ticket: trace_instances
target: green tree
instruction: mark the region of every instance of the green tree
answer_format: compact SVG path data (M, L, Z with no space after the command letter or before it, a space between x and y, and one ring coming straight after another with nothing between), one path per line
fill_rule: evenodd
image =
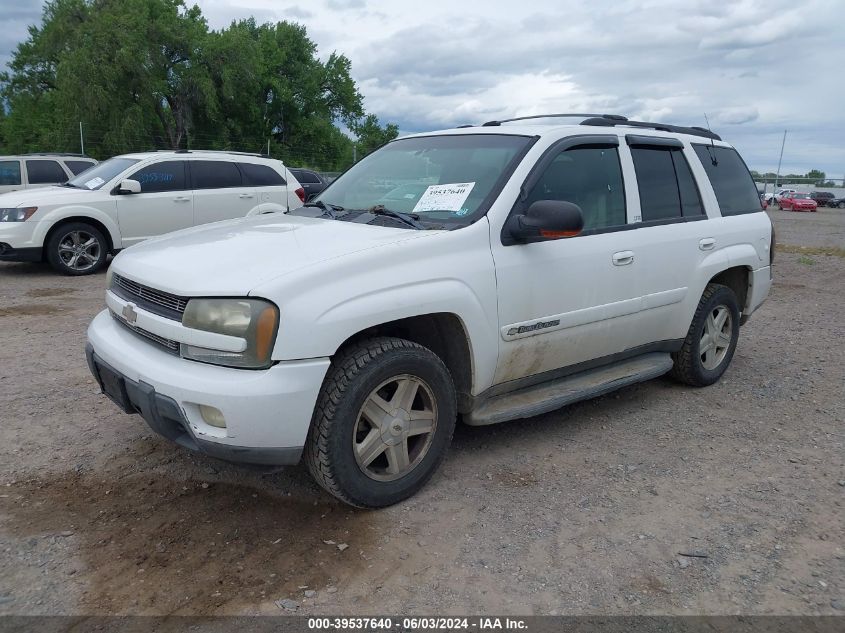
M370 114L361 120L352 124L350 128L357 138L355 145L358 157L363 157L388 142L394 139L398 136L398 127L394 124L388 124L382 127L376 115Z

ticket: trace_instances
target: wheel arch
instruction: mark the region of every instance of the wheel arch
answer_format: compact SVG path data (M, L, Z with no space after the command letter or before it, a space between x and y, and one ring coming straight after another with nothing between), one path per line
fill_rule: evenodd
M461 319L454 313L439 312L402 318L374 325L349 336L339 347L334 356L348 346L373 337L382 336L391 336L412 341L429 349L443 360L452 377L457 395L458 412L463 413L469 411L472 402L473 364L469 335Z
M107 242L107 249L109 253L114 252L116 247L112 232L108 226L98 219L83 215L78 216L72 215L60 219L54 222L45 233L42 244L42 261L46 260L47 245L53 234L63 226L75 222L86 223L98 229L104 236Z
M720 284L726 286L732 290L736 296L741 310L744 313L746 309L748 300L750 283L752 272L751 267L744 265L738 265L726 269L713 276L708 283Z

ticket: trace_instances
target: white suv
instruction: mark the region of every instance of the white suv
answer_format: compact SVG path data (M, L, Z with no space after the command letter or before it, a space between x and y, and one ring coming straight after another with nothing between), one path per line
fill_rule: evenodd
M168 151L130 154L111 158L59 186L0 195L0 261L47 261L57 270L70 276L94 273L106 264L108 253L118 251L153 236L220 220L295 209L304 202L305 191L281 162L256 154L196 151Z
M765 299L771 284L772 228L747 167L734 149L706 130L630 121L619 116L595 115L575 125L490 124L416 135L393 141L355 165L303 208L287 214L233 221L152 240L120 254L114 261L104 309L89 326L87 360L102 390L126 413L138 413L160 434L186 447L233 461L293 465L304 455L311 473L326 490L352 505L373 508L398 502L417 491L434 472L447 450L458 415L470 425L483 425L532 416L669 372L688 385L705 386L719 379L732 360L741 326Z

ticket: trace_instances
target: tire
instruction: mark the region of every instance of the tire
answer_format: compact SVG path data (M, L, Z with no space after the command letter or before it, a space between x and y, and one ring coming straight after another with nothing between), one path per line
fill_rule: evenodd
M319 394L305 448L306 463L314 479L328 492L348 504L363 508L377 508L392 505L410 497L423 487L437 469L448 449L456 423L456 395L451 375L442 360L427 348L401 338L379 337L356 343L340 351L331 365ZM409 405L400 402L403 394L416 393ZM428 432L413 429L411 425L434 427ZM379 402L396 410L381 409Z
M681 350L672 354L674 365L671 373L674 378L688 385L699 387L707 386L717 382L730 364L738 342L740 314L737 298L733 291L726 286L711 283L706 288L699 303ZM714 348L702 351L702 343L706 333L705 328L710 331L717 330L717 341L725 343ZM721 326L717 321L724 313L728 314ZM724 337L729 334L729 341Z
M107 260L108 248L107 240L100 230L89 224L82 222L72 222L61 225L52 231L46 246L46 257L51 266L57 271L65 275L78 276L96 273L105 266Z

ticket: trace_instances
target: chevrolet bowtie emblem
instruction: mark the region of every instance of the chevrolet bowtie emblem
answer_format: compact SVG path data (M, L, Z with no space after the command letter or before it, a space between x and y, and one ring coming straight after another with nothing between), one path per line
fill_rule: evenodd
M134 308L133 304L128 304L123 307L122 311L122 315L125 320L130 324L134 324L137 319L137 313Z

